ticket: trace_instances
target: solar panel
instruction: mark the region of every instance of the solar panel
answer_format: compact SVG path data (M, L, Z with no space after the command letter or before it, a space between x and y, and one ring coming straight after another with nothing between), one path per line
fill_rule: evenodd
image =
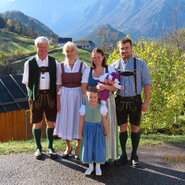
M24 84L22 84L22 75L6 75L8 76L4 76L0 77L0 112L5 112L18 110L23 109L27 109L29 108L27 100L27 93L26 88Z

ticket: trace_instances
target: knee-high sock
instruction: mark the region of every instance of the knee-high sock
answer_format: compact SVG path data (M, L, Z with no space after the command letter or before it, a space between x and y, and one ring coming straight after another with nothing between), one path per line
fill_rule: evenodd
M51 148L52 150L53 146L53 134L54 128L46 128L46 133L48 144L48 148Z
M131 135L132 147L132 156L136 156L137 154L137 150L139 145L140 139L140 131L136 132L138 133L133 133L132 131Z
M128 136L127 131L123 132L120 132L119 139L120 139L120 143L122 151L122 155L123 157L127 157L126 148L126 144Z
M35 140L37 149L38 149L42 150L41 141L41 128L39 129L32 128L32 132L34 139Z

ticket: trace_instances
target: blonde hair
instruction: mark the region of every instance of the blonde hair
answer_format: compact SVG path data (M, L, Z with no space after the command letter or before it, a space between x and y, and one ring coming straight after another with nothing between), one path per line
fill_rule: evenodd
M67 53L66 52L68 48L69 48L76 51L76 55L77 53L77 47L74 42L68 41L63 47L63 54L66 55Z
M49 46L49 41L47 37L41 36L40 36L36 38L34 42L35 43L35 47L36 46L41 43L47 43Z

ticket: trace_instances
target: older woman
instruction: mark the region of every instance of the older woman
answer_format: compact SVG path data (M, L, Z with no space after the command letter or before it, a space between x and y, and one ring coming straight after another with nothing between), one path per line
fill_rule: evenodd
M101 49L97 48L95 48L92 52L92 63L91 67L86 68L86 70L84 72L82 79L82 92L85 94L88 86L97 86L97 85L99 81L99 77L106 73L110 73L115 72L114 68L111 67L106 65L106 61L105 58L104 53ZM110 96L107 101L108 113L109 134L106 145L107 152L106 153L106 157L107 161L116 159L117 155L117 140L116 135L117 131L116 120L116 116L115 101L113 96L111 92L110 95ZM107 85L101 84L99 84L100 91L101 90L106 89L110 91L114 91L116 90L115 87Z
M80 117L79 110L82 104L83 99L84 97L82 93L81 92L81 84L82 74L86 68L87 66L86 64L80 61L77 57L77 49L76 45L72 42L68 42L64 45L63 50L63 52L65 56L65 61L61 63L61 86L58 86L57 109L57 117L55 129L54 134L66 141L67 146L65 151L62 156L64 157L62 158L68 158L72 151L71 142L74 138L77 142L75 152L75 156L77 157L79 152L80 146L80 129L79 131Z

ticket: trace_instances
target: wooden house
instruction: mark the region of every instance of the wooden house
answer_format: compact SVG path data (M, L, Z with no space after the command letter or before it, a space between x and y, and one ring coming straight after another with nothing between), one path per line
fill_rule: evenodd
M28 104L27 99L27 93L26 88L24 84L22 84L22 75L9 75L5 76L1 76L0 79L0 142L10 141L17 140L24 140L31 139L32 137L32 124L30 124L29 117L30 113ZM45 124L43 124L43 127L45 127Z

